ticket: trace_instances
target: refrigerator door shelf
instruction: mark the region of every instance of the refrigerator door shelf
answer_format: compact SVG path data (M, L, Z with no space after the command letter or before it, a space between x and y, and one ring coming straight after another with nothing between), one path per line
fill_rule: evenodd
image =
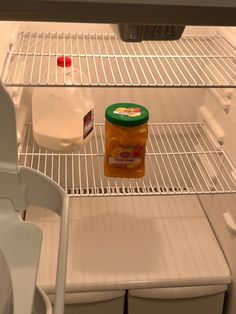
M32 311L38 262L40 256L41 240L41 233L39 229L31 224L23 222L20 216L19 212L26 209L31 204L48 208L56 212L61 217L60 232L60 246L58 256L58 266L55 311L58 314L63 313L64 299L64 288L66 269L66 265L68 230L68 200L63 190L55 183L44 175L32 169L18 166L16 120L14 106L11 98L0 82L0 145L1 147L0 156L0 250L2 251L8 265L12 282L13 304L15 314L22 313L28 314Z

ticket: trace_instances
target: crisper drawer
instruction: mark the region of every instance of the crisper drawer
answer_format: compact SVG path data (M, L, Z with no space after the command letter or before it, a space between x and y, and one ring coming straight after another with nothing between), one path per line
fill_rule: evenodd
M223 285L217 286L201 286L193 287L171 288L143 289L138 289L130 290L128 294L128 314L155 314L159 313L172 314L209 314L209 313L216 314L221 314L223 309L224 295L227 286Z
M65 307L64 314L95 314L93 313L100 314L123 314L124 306L124 300L125 290L111 290L109 291L82 292L75 293L77 292L67 293L65 295ZM53 304L55 295L53 294L48 294L49 298Z

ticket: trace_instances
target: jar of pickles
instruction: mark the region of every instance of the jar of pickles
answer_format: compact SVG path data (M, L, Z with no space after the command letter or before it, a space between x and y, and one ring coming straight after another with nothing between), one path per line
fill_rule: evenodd
M105 150L104 169L105 175L109 177L132 178L138 178L144 176L145 172L145 150L148 133L148 128L147 124L149 117L149 113L147 109L140 105L129 103L118 103L110 106L106 109L105 114L106 119L105 126Z

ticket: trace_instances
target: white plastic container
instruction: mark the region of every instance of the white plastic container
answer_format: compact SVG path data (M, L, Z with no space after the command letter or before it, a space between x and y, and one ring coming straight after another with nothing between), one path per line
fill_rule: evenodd
M88 88L68 87L62 87L54 88L47 87L41 88L35 88L32 95L32 114L33 132L34 138L38 145L51 150L61 151L66 150L72 150L84 144L90 139L93 134L94 128L94 106L91 92ZM73 76L79 75L78 70L74 68L72 73L71 59L67 57L59 57L57 60L57 78L61 79L65 78L66 83L73 83ZM84 82L86 79L85 75L82 73Z

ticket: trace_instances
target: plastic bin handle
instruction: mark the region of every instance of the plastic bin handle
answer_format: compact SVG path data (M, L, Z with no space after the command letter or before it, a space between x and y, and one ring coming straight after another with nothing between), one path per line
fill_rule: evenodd
M224 212L223 215L225 221L227 226L230 230L232 232L235 234L236 234L236 225L230 213L228 212Z

